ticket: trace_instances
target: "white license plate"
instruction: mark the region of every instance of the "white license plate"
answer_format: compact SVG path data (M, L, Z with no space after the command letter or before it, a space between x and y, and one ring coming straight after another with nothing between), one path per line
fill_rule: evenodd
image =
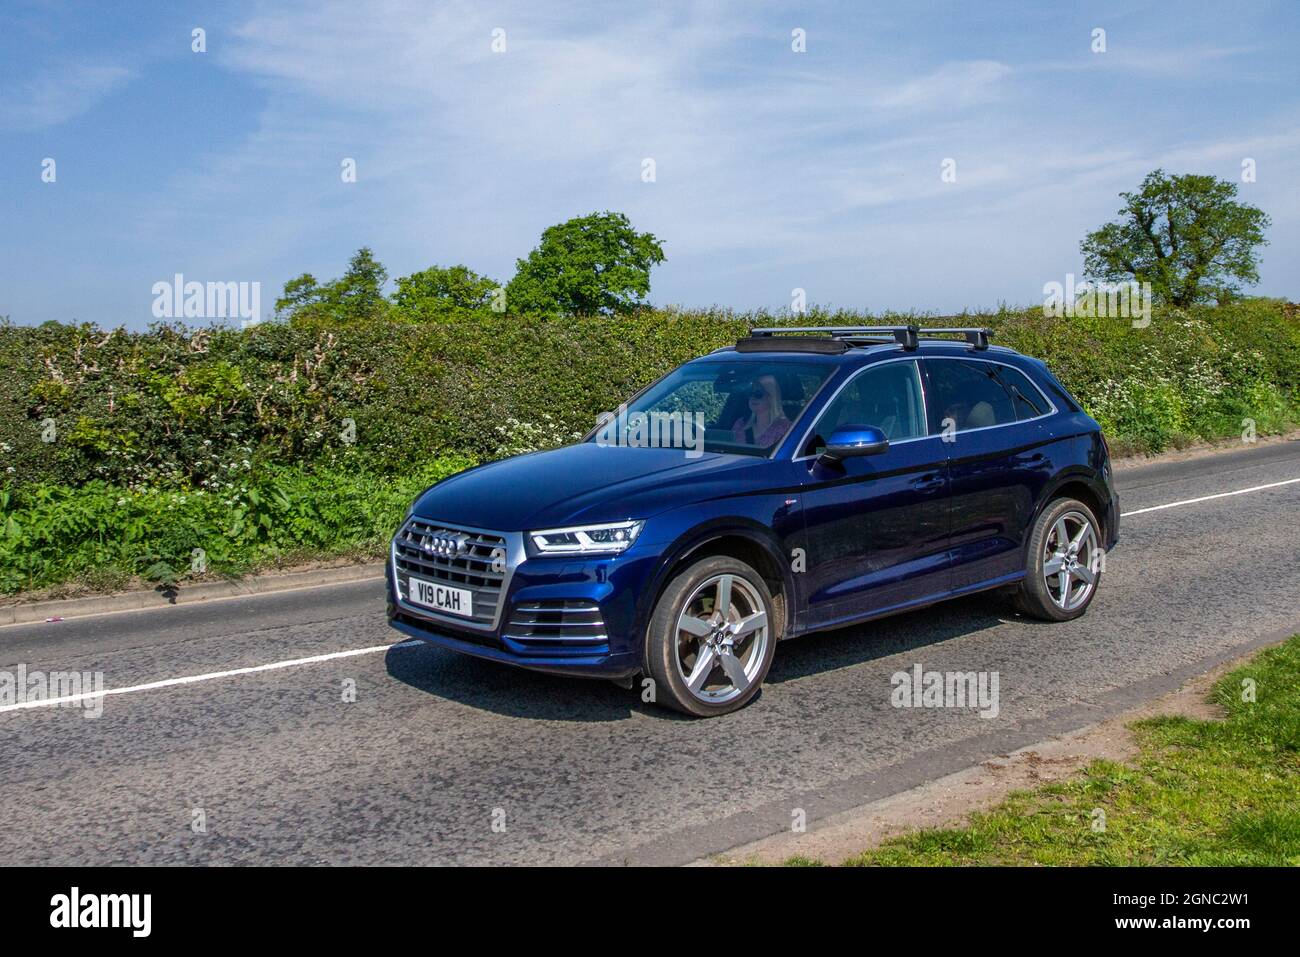
M466 617L472 617L472 592L465 589L451 587L443 584L408 576L407 583L408 599L417 604L445 613Z

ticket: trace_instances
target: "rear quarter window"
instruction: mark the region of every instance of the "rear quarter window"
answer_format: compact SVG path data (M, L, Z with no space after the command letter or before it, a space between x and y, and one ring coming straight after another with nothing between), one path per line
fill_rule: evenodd
M1011 398L1019 420L1033 419L1051 412L1050 404L1036 385L1021 371L1009 366L997 366L998 374Z
M1030 359L1034 369L1033 381L1042 387L1043 391L1060 410L1072 413L1082 411L1082 407L1051 371L1043 361L1035 359Z

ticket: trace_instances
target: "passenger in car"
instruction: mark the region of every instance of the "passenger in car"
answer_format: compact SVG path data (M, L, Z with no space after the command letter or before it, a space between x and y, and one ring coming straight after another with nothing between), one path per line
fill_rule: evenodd
M736 442L763 447L772 446L783 437L792 424L785 415L780 386L776 378L771 375L763 375L754 380L751 386L749 398L750 416L738 418L731 429Z

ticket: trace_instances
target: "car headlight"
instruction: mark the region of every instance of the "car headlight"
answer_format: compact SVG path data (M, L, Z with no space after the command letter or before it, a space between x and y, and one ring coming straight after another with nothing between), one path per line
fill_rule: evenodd
M569 527L529 532L531 539L538 551L544 554L607 554L623 552L632 544L644 525L644 521L624 521L613 523Z

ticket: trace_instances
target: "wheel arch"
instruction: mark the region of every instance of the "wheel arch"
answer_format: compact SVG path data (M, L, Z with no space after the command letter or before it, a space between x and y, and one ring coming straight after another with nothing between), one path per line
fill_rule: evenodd
M692 530L666 549L656 577L646 592L638 615L639 627L643 633L664 590L675 575L684 567L703 558L722 555L732 557L752 567L763 577L772 595L777 620L774 632L779 642L790 622L795 592L793 571L772 532L757 522L741 519L710 523L707 527Z
M1102 543L1109 541L1110 523L1108 497L1100 483L1086 470L1080 468L1061 474L1048 486L1040 497L1025 536L1026 546L1034 524L1052 502L1062 498L1074 498L1088 506L1099 523L1098 533Z

